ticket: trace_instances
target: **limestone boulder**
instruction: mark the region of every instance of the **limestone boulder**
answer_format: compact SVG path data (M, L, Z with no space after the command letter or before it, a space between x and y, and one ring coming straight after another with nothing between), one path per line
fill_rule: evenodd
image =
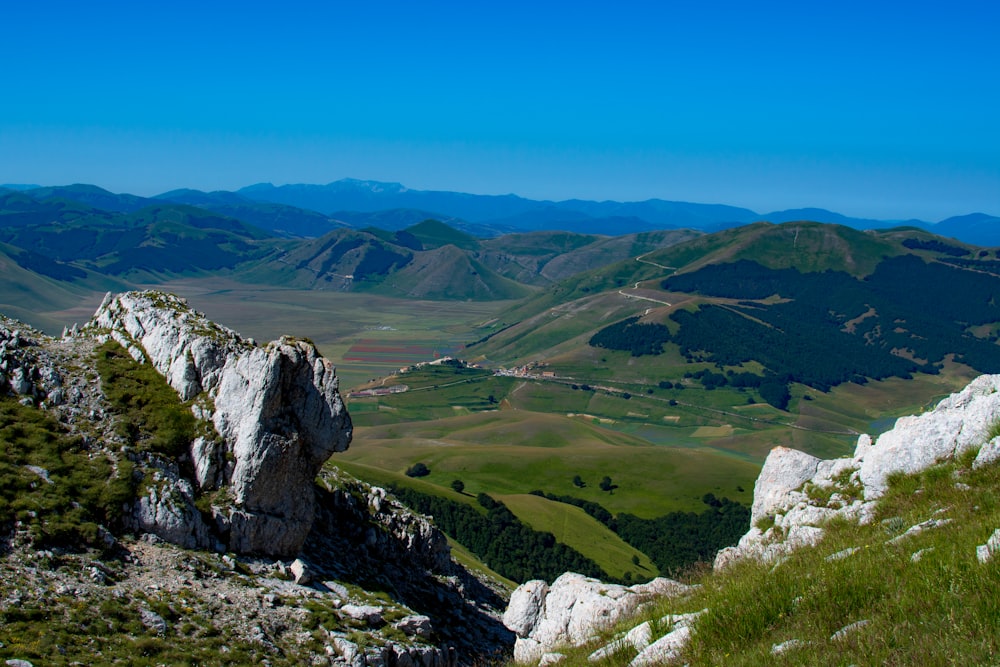
M515 662L527 664L537 664L541 657L564 645L575 646L585 643L599 630L634 612L642 602L661 596L680 595L690 590L689 586L664 578L658 578L647 584L628 587L606 583L574 573L565 573L556 579L550 587L540 580L524 583L512 595L504 620L506 627L517 634L514 652Z

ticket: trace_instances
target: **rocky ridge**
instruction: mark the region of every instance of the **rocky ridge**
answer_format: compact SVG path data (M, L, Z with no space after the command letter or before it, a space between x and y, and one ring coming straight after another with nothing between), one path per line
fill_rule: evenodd
M874 440L868 435L860 435L853 456L824 461L797 450L777 446L770 452L755 485L750 528L736 546L721 550L715 559L715 568L720 569L737 560L747 558L775 561L795 548L817 544L824 534L824 524L837 517L865 524L873 520L875 503L885 492L891 475L919 472L939 462L978 448L975 468L1000 459L1000 433L996 429L1000 419L1000 375L984 375L975 379L964 389L944 399L932 410L920 415L899 418L893 428Z
M146 628L157 637L183 636L194 623L212 627L206 638L220 635L271 664L450 665L508 651L514 639L498 620L506 594L500 586L472 575L452 559L446 538L426 519L409 511L379 489L322 466L333 453L348 447L352 423L340 399L334 367L307 341L285 338L263 346L211 322L175 297L157 291L108 296L91 322L54 339L10 319L0 322L0 392L50 413L95 456L134 466L137 494L124 513L123 532L100 527L107 539L102 554L63 548L38 551L18 522L0 541L0 565L6 574L0 592L0 613L46 606L52 598L87 600L93 608L106 603L148 619L153 596L170 613ZM106 340L117 340L135 360L155 366L200 421L199 436L177 459L134 448L122 437L93 367L95 351ZM32 471L47 482L48 470ZM366 588L391 592L372 595Z
M196 484L203 490L226 488L230 506L213 505L216 532L231 551L274 556L295 555L301 548L314 520L315 506L311 484L323 463L334 453L348 448L353 428L338 391L338 381L332 363L321 356L311 343L286 337L262 347L190 309L183 300L157 291L107 295L85 330L98 330L121 344L137 362L148 359L184 401L196 400L193 409L198 418L211 422L218 437L200 437L190 446ZM193 525L189 490L176 479L156 497L149 497L142 521L144 529L155 533L164 524L165 539L172 539L178 525ZM185 546L208 548L207 531L196 528L189 533ZM172 520L180 513L183 521Z

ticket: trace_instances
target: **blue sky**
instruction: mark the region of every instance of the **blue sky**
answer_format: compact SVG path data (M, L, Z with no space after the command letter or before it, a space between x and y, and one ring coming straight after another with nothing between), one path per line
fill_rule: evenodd
M518 195L543 199L664 199L741 205L761 212L812 205L864 217L932 220L979 210L1000 216L1000 4L993 1L911 2L640 2L506 3L464 2L48 2L40 0L3 7L0 47L0 183L93 183L114 191L149 195L180 187L234 189L260 181L324 183L346 177L400 182L412 188Z

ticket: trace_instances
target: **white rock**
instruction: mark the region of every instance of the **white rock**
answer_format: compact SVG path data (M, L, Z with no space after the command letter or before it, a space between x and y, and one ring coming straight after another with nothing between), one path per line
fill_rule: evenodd
M433 632L433 627L431 619L427 616L423 615L409 615L398 621L393 625L398 629L408 636L417 636L423 638L430 638Z
M139 361L148 359L185 401L204 393L210 399L200 400L192 410L197 418L211 418L221 440L202 438L193 443L191 452L198 484L206 489L227 484L234 504L226 522L230 551L289 557L299 552L315 516L313 481L321 466L334 452L346 450L352 437L352 424L340 396L334 367L309 342L284 338L259 349L232 331L191 310L182 299L158 292L130 292L116 296L107 294L89 326L104 328Z
M661 638L647 647L631 661L630 667L644 667L664 664L677 659L689 641L691 634L691 629L687 626L681 626Z
M544 601L549 589L547 583L541 580L533 580L520 585L511 595L509 602L502 619L504 625L518 636L523 638L528 636L538 623L544 605Z
M994 556L1000 549L1000 529L997 528L985 544L977 547L977 558L980 563L985 564L992 560Z
M1000 413L1000 375L983 375L972 381L965 389L942 400L935 409L922 415L900 418L892 430L882 434L861 465L861 479L864 485L866 499L878 498L886 491L886 478L894 472L915 473L967 449L981 445L987 432Z
M782 557L795 547L816 544L822 536L822 526L834 516L868 525L876 518L875 502L886 490L888 477L895 472L914 473L955 455L982 445L989 430L1000 416L1000 375L986 375L978 377L964 389L941 401L935 409L919 416L899 418L892 429L882 434L874 444L868 435L860 435L853 457L821 461L807 454L781 447L775 448L768 456L755 486L750 529L735 546L721 550L715 558L715 569L721 569L744 557L772 561ZM834 480L853 470L847 479L850 484L860 484L865 501L854 500L840 507L818 506L823 501L811 501L802 490L807 483L829 490L832 497L846 503L848 496ZM980 467L1000 456L1000 437L982 448L977 459ZM775 527L762 532L757 526L759 519L773 516ZM944 525L940 520L932 526Z
M776 511L789 507L789 497L816 474L820 459L800 451L784 447L777 447L771 450L755 483L753 504L751 510L751 525L756 524L758 520Z
M808 643L799 639L791 639L784 642L772 645L771 652L772 655L779 655L788 651L808 645Z
M314 575L309 565L300 559L296 559L291 564L289 570L294 578L294 582L299 585L308 585L313 581Z
M869 624L871 620L863 619L865 620L860 620L845 626L831 635L830 641L837 641L845 638L850 634Z
M544 582L534 581L524 584L512 594L511 602L504 616L505 625L518 635L515 645L514 660L520 663L537 663L542 655L562 645L578 646L591 639L599 629L612 625L619 619L633 612L640 603L654 596L678 595L690 590L688 586L661 578L645 584L628 587L606 583L574 573L564 573L546 590Z
M161 635L165 634L167 627L166 621L159 614L147 609L140 609L140 620L145 627L155 633Z
M991 440L982 447L978 453L973 463L973 469L978 469L986 465L994 463L1000 459L1000 437L996 437Z

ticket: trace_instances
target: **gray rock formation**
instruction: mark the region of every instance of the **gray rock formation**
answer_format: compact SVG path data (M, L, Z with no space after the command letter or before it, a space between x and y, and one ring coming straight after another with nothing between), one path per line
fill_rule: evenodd
M823 525L835 516L864 523L871 520L875 501L886 492L888 478L895 473L912 473L981 446L977 466L994 460L998 446L988 441L994 426L1000 419L1000 375L984 375L975 379L964 389L944 399L932 410L921 415L900 418L892 429L882 434L875 442L867 435L859 436L854 456L824 461L795 450L779 447L770 452L755 485L750 529L736 546L721 550L714 561L717 570L736 560L749 557L772 562L798 547L817 544L823 535Z
M133 292L115 296L107 295L87 329L101 331L124 346L137 361L150 361L185 401L195 400L192 410L197 418L210 420L219 438L199 438L190 448L197 482L204 491L225 486L232 506L216 509L216 520L230 551L286 557L299 552L316 515L313 481L321 466L332 454L349 446L353 425L340 397L335 369L310 342L285 337L262 348L190 309L182 299L158 292ZM156 530L152 530L166 540L173 530ZM154 511L145 514L156 518L160 513Z
M629 587L605 583L574 573L565 573L556 579L550 588L544 581L529 581L515 589L503 618L504 625L517 635L514 652L514 661L524 664L537 664L544 654L551 653L559 646L584 644L601 629L634 612L641 603L655 597L681 595L690 590L689 586L664 578L658 578L648 583Z

